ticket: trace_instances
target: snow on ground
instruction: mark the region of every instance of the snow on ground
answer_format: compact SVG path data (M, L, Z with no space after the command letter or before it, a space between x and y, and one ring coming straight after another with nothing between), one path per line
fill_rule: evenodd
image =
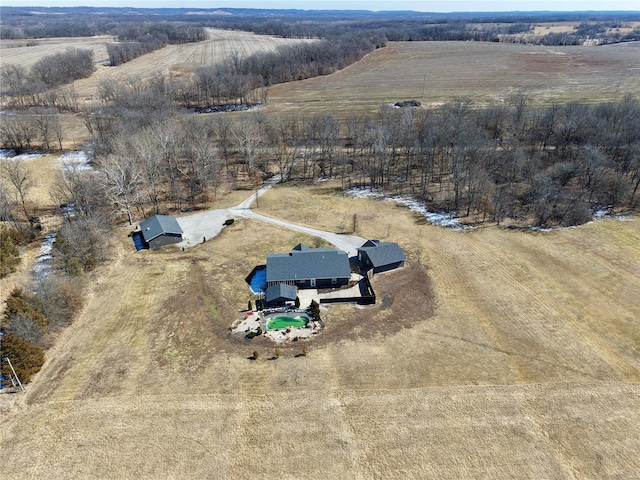
M50 262L52 258L52 251L53 245L56 240L56 233L51 233L46 236L41 246L40 251L36 259L37 261L35 265L33 270L36 275L40 275L45 276L49 275L51 268Z
M34 152L28 153L24 153L17 155L16 154L15 150L9 149L0 149L0 159L13 160L34 160L45 156L41 153Z
M414 212L424 216L427 221L432 224L449 228L456 230L469 230L474 228L474 227L460 223L460 219L445 213L438 213L429 211L425 204L409 196L387 196L369 187L355 187L345 191L346 195L362 198L367 198L382 199L396 202L405 206Z
M89 170L93 168L89 162L89 156L87 152L83 150L74 151L68 152L59 157L59 162L61 163L64 170Z

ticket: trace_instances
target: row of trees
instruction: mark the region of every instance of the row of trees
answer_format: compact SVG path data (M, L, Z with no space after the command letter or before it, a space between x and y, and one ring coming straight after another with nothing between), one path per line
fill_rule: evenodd
M0 74L3 95L8 97L8 105L12 108L41 107L50 107L71 110L77 110L78 106L77 96L73 88L66 85L78 79L89 77L94 72L93 52L89 50L77 49L68 49L66 52L52 55L43 58L38 61L28 70L21 65L8 64L1 67Z
M117 29L116 35L118 42L107 44L107 48L110 64L115 67L145 54L164 47L169 44L179 44L203 41L207 39L206 31L201 27L182 25L176 25L168 23L154 24L134 24L126 25Z
M14 149L17 153L34 148L39 148L43 150L49 150L55 148L62 150L62 143L64 134L61 122L61 116L57 108L36 108L30 116L5 116L0 123L0 142L4 148Z
M333 39L282 47L274 52L261 52L242 59L237 53L233 54L222 64L198 68L195 72L191 83L186 85L182 84L174 97L184 107L217 105L230 102L253 103L266 102L266 88L272 85L329 74L341 69L359 60L372 51L385 45L386 39L381 35L364 35L358 33L346 35Z
M542 225L583 223L596 209L637 208L640 185L640 107L636 98L627 95L621 102L596 105L573 103L532 109L524 92L512 97L508 104L476 109L469 100L459 99L438 108L382 108L374 118L356 116L340 121L327 114L306 117L268 116L258 110L231 117L222 115L203 117L184 116L171 109L171 98L162 95L157 83L151 87L152 94L142 89L121 90L101 112L87 117L87 124L94 137L98 157L111 200L130 221L169 206L177 209L193 207L214 197L219 184L281 173L284 180L312 181L324 177L340 177L345 186L366 185L392 193L408 193L429 202L431 208L500 222L505 216Z

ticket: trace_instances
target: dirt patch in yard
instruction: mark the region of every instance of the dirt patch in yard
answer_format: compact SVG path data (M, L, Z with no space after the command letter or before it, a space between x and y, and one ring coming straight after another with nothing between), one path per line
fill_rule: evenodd
M410 328L415 323L425 321L434 314L435 306L433 286L426 267L415 262L399 270L373 276L372 285L377 297L375 305L362 307L353 305L332 305L323 309L323 317L327 326L317 338L318 345L336 341L365 339L377 336L394 334L403 329Z

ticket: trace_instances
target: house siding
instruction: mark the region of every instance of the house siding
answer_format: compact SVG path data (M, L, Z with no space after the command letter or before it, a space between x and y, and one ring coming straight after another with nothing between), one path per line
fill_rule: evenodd
M374 274L386 272L395 269L400 268L404 266L404 261L399 261L401 262L398 262L373 268L373 270Z
M155 238L148 243L150 249L156 249L167 245L179 243L183 240L182 235L176 234L164 234Z

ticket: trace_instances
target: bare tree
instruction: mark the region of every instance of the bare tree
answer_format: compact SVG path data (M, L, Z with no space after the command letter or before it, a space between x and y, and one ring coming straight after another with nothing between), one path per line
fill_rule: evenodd
M260 129L255 117L251 115L243 115L236 124L236 128L231 132L237 144L238 148L244 158L244 163L249 177L253 170L255 163L256 149L262 140Z
M120 155L116 154L108 157L101 163L101 171L104 176L104 186L107 197L118 210L126 215L130 226L133 224L133 209L141 204L141 198L142 172L139 164L129 155Z
M44 148L48 150L51 148L51 144L57 140L61 148L61 139L62 129L60 124L58 111L55 109L44 109L39 111L34 117L34 123L39 132Z
M38 131L31 116L3 116L0 120L0 141L5 147L20 150L31 149L32 143L37 136Z
M24 160L16 159L6 160L1 162L0 167L2 171L2 178L14 189L26 218L26 220L30 218L26 203L26 199L30 190L35 184L33 177Z
M71 204L73 208L65 210L68 217L72 217L76 215L95 217L101 216L107 203L103 187L100 181L98 173L83 168L77 164L71 162L64 165L57 175L49 193L52 199L59 205L66 204Z

